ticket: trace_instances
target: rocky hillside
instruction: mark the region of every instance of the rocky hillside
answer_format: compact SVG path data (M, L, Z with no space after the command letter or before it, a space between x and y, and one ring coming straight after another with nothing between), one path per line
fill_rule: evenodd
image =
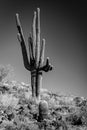
M15 81L11 81L9 82L5 82L0 84L0 130L87 130L87 99L82 97L69 96L58 94L54 94L56 93L49 92L45 89L43 89L42 88L40 98L41 96L41 101L47 101L48 105L48 109L46 118L39 120L40 116L39 115L39 109L38 102L36 102L34 98L33 100L31 94L31 89L30 85L24 83L20 83Z

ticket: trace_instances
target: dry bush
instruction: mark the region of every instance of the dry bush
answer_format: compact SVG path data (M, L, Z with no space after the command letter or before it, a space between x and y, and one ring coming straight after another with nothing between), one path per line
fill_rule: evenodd
M18 103L19 99L10 94L11 95L5 94L0 96L2 105L8 107L9 106L16 107Z
M83 125L87 126L87 106L84 107L83 105L82 107L78 109L75 113L71 114L67 117L66 116L66 121L70 123L71 125L78 126L85 126Z
M14 73L13 68L11 65L7 65L7 66L0 65L0 82L2 82L11 78L14 77Z

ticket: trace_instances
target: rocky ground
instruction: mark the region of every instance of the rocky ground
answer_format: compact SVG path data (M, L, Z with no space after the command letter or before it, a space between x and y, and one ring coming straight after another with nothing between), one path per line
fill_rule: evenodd
M48 91L44 89L41 90L41 100L46 100L48 103L49 111L48 109L48 114L47 118L39 122L38 119L39 114L38 109L38 103L33 99L32 98L31 93L31 89L30 85L24 83L20 83L15 81L11 81L9 82L5 82L0 84L0 130L87 130L87 99L82 97L69 96L58 94L53 93Z

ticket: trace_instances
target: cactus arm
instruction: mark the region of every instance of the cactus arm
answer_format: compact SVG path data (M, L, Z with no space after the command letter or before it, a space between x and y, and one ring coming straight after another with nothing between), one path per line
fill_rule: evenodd
M33 21L32 28L32 33L33 45L33 53L35 59L35 52L36 40L36 11L34 11Z
M19 32L17 36L19 41L21 45L22 53L23 57L24 65L26 69L30 70L30 65L28 59L27 52L25 44L25 42L22 29L21 26L19 19L19 14L16 14L16 21L18 32Z
M47 72L52 70L53 68L53 67L50 63L49 61L49 57L47 57L46 61L46 65L45 65L39 69L46 72Z
M24 37L22 29L19 18L19 14L16 14L16 23L18 31L20 35L21 40L25 43Z
M30 59L30 63L31 67L33 62L34 64L34 58L33 45L33 41L31 35L31 33L28 39L29 51Z
M37 9L36 22L36 43L35 54L36 66L37 68L39 64L39 60L40 46L40 9L38 7Z
M43 39L42 42L40 50L40 56L39 63L39 67L42 67L43 66L44 58L45 45L45 39Z

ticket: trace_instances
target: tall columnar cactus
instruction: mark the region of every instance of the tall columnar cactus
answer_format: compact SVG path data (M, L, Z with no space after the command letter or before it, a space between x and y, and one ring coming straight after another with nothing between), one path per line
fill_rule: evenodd
M40 89L42 81L42 73L43 71L47 72L51 70L52 70L52 66L49 62L49 58L46 59L46 63L47 64L43 65L44 59L45 41L45 39L43 39L41 45L40 42L40 10L41 9L37 8L37 11L34 12L33 20L32 29L32 33L30 33L30 35L28 39L29 51L29 57L28 57L26 48L25 41L22 29L19 18L19 14L16 14L16 21L18 32L18 39L20 43L22 51L23 59L25 68L29 71L31 72L31 79L32 95L33 97L37 97L37 100L40 96Z

